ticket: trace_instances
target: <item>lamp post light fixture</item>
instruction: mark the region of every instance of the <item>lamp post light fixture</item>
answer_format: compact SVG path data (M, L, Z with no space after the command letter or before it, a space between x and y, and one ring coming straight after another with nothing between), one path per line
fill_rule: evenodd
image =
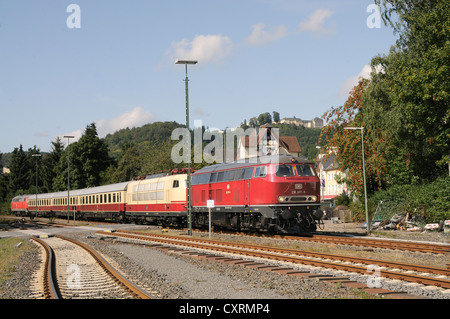
M363 169L364 192L365 198L365 206L366 224L367 234L371 233L370 232L370 226L368 212L367 195L366 176L365 169L364 140L364 136L363 131L364 133L364 127L344 127L345 130L360 130L361 132L362 153Z
M68 140L68 144L67 148L68 152L68 178L67 203L67 223L69 224L70 203L70 148L69 150L70 144L70 138L74 138L74 136L70 136L66 135L62 137L69 139ZM74 222L75 220L75 211L74 213Z
M38 157L41 157L41 154L31 154L33 155L31 156L36 158L36 187L35 191L36 197L36 204L35 202L36 210L36 216L37 218L38 210L38 202L37 198L38 186Z
M186 126L189 131L189 108L188 85L188 76L187 67L190 63L190 65L195 65L199 61L193 60L175 60L175 64L185 64L185 88L186 110ZM191 200L191 184L190 163L191 159L189 157L187 164L187 185L188 191L187 198L187 202L188 208L187 206L188 228L188 235L192 235L192 231Z

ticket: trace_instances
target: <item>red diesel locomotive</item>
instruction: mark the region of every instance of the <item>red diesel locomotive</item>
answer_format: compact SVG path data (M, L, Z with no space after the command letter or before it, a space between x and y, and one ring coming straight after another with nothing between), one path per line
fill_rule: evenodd
M194 174L192 180L192 222L194 226L208 226L208 215L207 200L214 200L214 206L211 210L212 224L219 227L230 228L243 231L264 231L280 233L301 233L315 231L317 226L317 221L321 219L323 214L320 208L320 185L313 166L311 162L303 161L296 157L279 155L271 158L262 158L258 163L238 163L220 164L203 168Z
M261 158L255 163L226 163L205 167L192 174L191 202L192 222L193 227L207 227L209 223L207 200L214 200L215 204L211 211L213 227L246 231L258 231L282 233L304 233L316 230L317 221L321 219L319 180L314 171L313 164L290 156L277 156L270 158ZM151 175L143 179L128 182L70 191L33 195L24 195L15 197L10 205L13 213L19 216L65 217L94 220L110 220L171 226L186 226L187 214L187 174L182 170L174 170L167 174Z

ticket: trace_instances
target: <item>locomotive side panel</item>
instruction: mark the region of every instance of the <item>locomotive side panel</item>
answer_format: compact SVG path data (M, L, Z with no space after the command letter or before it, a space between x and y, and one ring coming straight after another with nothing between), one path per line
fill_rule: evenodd
M11 211L14 215L19 216L27 216L28 212L28 200L30 195L21 195L13 198L11 202Z
M193 203L194 221L200 226L205 226L207 213L206 200L211 199L215 200L215 206L212 210L212 221L215 226L226 227L242 230L253 230L298 233L316 230L315 218L321 214L316 214L320 207L319 186L319 180L315 174L312 163L289 159L285 162L262 164L226 164L218 165L198 171L193 177Z

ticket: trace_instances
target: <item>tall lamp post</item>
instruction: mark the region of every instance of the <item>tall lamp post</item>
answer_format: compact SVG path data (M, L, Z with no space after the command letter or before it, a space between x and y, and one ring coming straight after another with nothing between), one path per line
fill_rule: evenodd
M344 127L345 130L360 130L361 132L362 153L363 169L364 192L365 196L365 204L366 224L367 234L371 233L370 232L370 226L368 213L367 194L366 177L365 168L364 141L363 130L364 132L364 127Z
M175 64L184 64L185 66L185 85L186 107L186 126L189 131L189 108L188 87L188 75L187 68L188 64L192 65L197 64L198 61L194 60L177 60L176 59ZM191 207L191 184L190 163L191 159L189 157L187 164L187 184L188 192L187 196L188 212L187 211L188 219L188 235L192 235L192 230Z
M320 202L323 202L323 191L324 186L323 182L324 180L323 173L319 166L316 168L319 170L319 174L320 196ZM322 162L323 157L320 156L321 154L320 155L321 146L316 146L316 149L319 149L319 158L319 162ZM322 169L323 167L323 162L322 164Z
M37 198L38 184L38 157L41 157L41 154L31 154L33 155L31 156L36 158L36 191L35 189L36 197L36 217L38 213L38 202Z
M74 138L74 136L70 136L66 135L62 137L69 139L68 140L68 144L67 148L68 152L68 186L67 205L68 209L67 214L67 221L69 225L70 202L70 147L70 138ZM75 221L75 216L74 219Z

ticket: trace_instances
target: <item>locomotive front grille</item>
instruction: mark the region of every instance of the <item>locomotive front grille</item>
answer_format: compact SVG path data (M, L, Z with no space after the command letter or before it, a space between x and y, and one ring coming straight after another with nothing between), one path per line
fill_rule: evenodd
M307 195L305 196L279 196L278 201L281 203L295 203L316 202L317 200L317 196L311 195Z

